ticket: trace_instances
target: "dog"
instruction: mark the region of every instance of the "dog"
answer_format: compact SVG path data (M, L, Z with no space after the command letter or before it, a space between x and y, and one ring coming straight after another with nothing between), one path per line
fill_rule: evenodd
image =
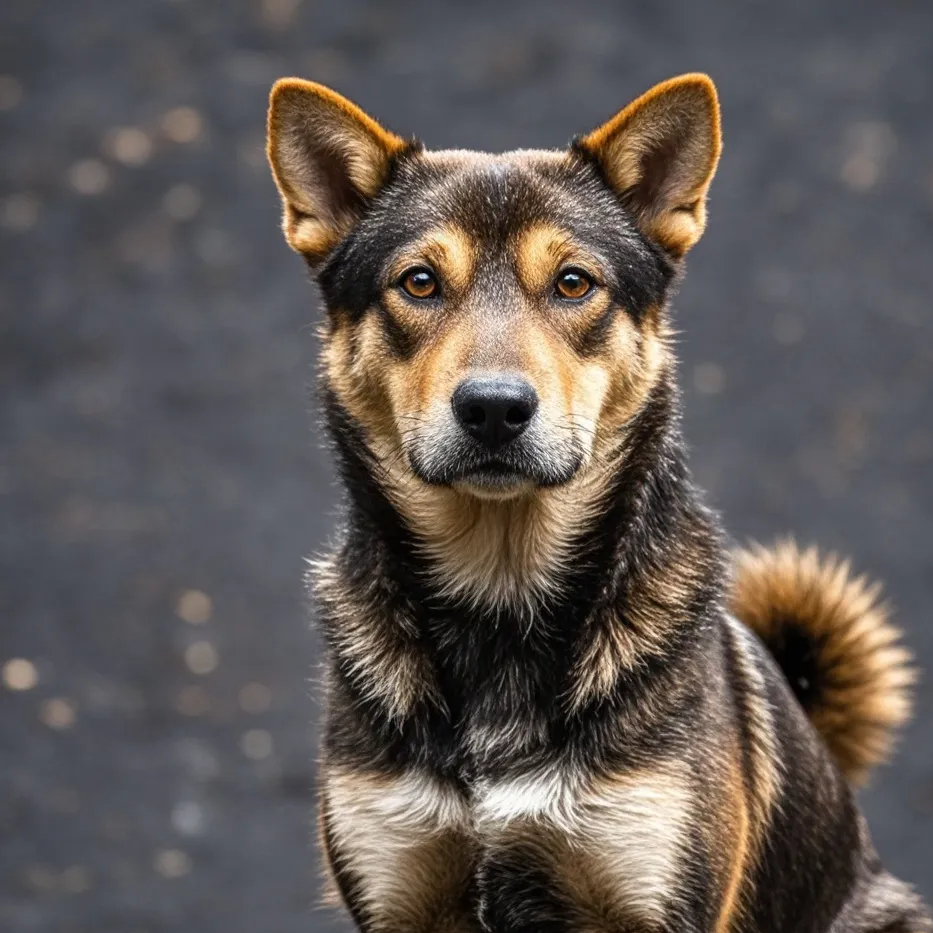
M319 833L333 886L359 930L375 933L628 933L632 931L919 933L933 927L917 895L881 868L852 790L886 754L909 709L911 662L872 587L840 561L785 542L731 554L689 476L681 434L669 302L686 254L705 230L707 194L721 150L719 104L710 78L691 73L658 85L563 151L433 151L395 135L328 87L293 78L274 84L268 120L268 156L284 206L284 236L313 271L325 299L320 382L322 405L346 494L346 518L338 543L310 574L327 655L319 805Z

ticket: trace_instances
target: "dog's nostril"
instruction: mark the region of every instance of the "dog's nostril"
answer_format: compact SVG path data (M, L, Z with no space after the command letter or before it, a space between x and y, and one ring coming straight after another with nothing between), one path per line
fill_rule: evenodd
M466 411L463 417L463 421L470 426L481 426L486 420L486 413L484 409L478 405L471 405Z
M531 414L527 407L523 406L513 406L506 411L505 419L507 424L517 426L522 425L529 420Z

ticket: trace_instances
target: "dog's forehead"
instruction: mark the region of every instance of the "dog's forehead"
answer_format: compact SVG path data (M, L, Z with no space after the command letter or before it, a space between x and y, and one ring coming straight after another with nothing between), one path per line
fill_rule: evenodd
M538 150L524 149L498 153L469 150L425 150L420 155L419 164L436 176L445 175L450 178L471 179L480 182L484 180L492 184L502 184L558 171L562 168L569 171L574 161L566 150Z
M583 193L580 189L585 173L567 152L540 150L521 150L499 154L462 150L426 151L401 172L397 184L407 212L415 218L456 225L477 239L498 241L533 223L560 218L571 220L578 211Z
M504 177L505 175L570 165L571 161L567 150L549 150L523 149L497 153L491 153L482 151L456 149L458 150L425 150L421 155L423 164L454 173L459 172L470 172L479 175L486 173L492 176Z

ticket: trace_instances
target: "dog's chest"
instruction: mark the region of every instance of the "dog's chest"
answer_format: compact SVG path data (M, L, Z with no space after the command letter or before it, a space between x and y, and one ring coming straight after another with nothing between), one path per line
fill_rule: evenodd
M539 832L554 861L551 867L557 881L583 890L600 903L603 912L646 920L660 920L671 899L687 838L692 793L681 776L663 772L618 775L609 779L577 774L566 768L554 767L496 782L478 784L472 809L473 825L481 841L508 848L511 839Z
M566 712L560 701L567 688L567 658L556 659L536 650L531 638L525 649L528 654L536 654L538 663L531 663L519 653L491 650L460 658L448 672L448 681L458 684L453 701L448 704L454 721L458 723L450 752L458 770L472 782L479 776L492 770L521 770L523 762L551 753L554 741L553 736L564 729Z
M418 851L431 852L445 836L459 841L454 849L465 864L452 876L461 878L464 871L498 884L488 865L515 846L546 860L545 869L556 889L572 888L600 914L651 923L661 921L673 895L686 844L690 803L685 783L661 773L623 776L610 780L587 779L556 766L549 770L521 773L506 780L479 779L465 792L422 772L411 771L394 777L388 785L382 778L378 794L366 795L368 803L361 807L361 795L336 819L347 822L340 834L346 840L365 837L368 868L380 878L380 898L409 898L414 877L378 863L390 854L396 865L422 865Z

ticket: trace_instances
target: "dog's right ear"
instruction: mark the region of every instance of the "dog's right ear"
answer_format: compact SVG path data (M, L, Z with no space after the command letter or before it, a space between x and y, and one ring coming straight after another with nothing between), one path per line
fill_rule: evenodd
M393 159L410 145L406 141L386 130L354 104L322 85L294 78L278 80L272 89L269 108L267 151L273 174L284 203L283 231L290 246L316 265L347 235L369 199L376 195L388 179Z

